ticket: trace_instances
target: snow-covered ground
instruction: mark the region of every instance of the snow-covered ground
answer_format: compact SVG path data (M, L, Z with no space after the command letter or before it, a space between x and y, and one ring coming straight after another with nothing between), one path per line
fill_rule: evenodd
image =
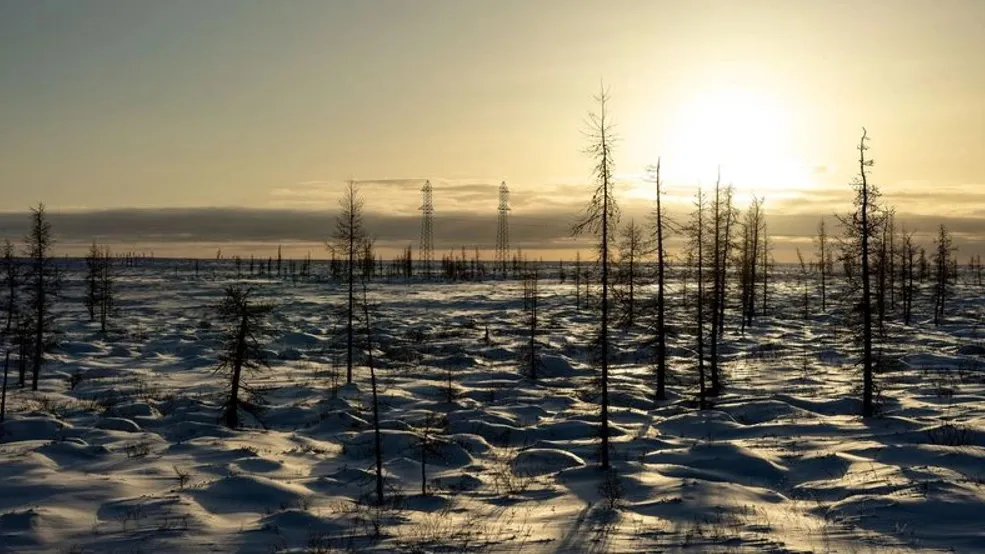
M370 289L382 395L383 448L390 506L379 508L364 500L372 490L372 440L368 372L360 363L353 385L338 383L340 356L334 345L341 294L339 284L256 279L263 297L275 303L270 370L249 379L251 386L266 389L267 411L237 431L219 425L219 405L227 380L213 371L220 338L209 311L232 279L194 278L188 267L160 260L121 270L119 333L103 336L84 314L78 275L70 276L59 310L60 345L45 369L39 393L12 387L0 450L0 552L508 552L985 552L985 329L981 329L984 289L959 284L947 324L935 328L922 314L911 328L890 325L894 370L878 375L883 415L862 421L848 333L819 311L803 322L794 278L783 278L771 295L772 312L740 336L731 319L723 348L729 388L710 411L695 410L692 340L683 332L671 340L671 400L654 402L645 329L615 332L611 394L616 478L596 469L598 417L586 347L595 326L591 311L575 309L573 286L550 278L541 282L545 376L536 384L520 376L518 358L524 339L521 282L456 283L371 283ZM421 492L420 435L426 421L445 420L428 452L427 497ZM687 321L679 312L672 319L677 330Z

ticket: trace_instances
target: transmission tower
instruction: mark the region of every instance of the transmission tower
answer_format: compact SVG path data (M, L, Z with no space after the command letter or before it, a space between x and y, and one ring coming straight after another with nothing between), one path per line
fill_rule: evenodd
M431 268L433 257L433 217L432 186L429 180L422 186L422 204L419 209L422 213L419 253L419 260L423 265L425 275L431 277Z
M504 180L499 187L498 221L498 225L496 247L496 256L495 260L500 269L503 276L506 275L507 266L510 248L509 241L509 190Z

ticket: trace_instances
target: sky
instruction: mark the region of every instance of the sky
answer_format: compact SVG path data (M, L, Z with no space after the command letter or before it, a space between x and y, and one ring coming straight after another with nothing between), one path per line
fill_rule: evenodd
M980 248L976 221L985 211L985 118L985 3L979 0L777 1L385 0L170 0L0 0L0 212L0 235L21 233L16 215L40 201L65 220L64 243L106 240L138 249L154 244L174 255L210 250L214 242L237 243L247 250L268 243L300 241L308 250L331 232L331 212L345 180L357 179L385 243L416 243L419 188L427 178L435 185L435 237L439 246L495 244L496 187L503 180L512 188L515 243L552 252L582 244L567 237L567 228L591 193L591 160L584 154L586 119L602 82L611 95L610 111L618 138L614 157L625 218L643 217L654 197L645 172L659 157L672 202L683 213L697 185L710 186L720 166L723 181L735 184L741 199L764 195L781 246L807 242L818 217L847 211L861 126L869 130L874 179L905 222L929 234L938 221L956 227L962 252Z

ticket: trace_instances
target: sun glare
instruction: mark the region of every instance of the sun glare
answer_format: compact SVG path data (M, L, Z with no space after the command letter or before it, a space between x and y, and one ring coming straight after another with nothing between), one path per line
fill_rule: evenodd
M739 194L780 195L814 186L808 165L795 158L789 144L796 131L789 111L776 99L766 94L744 89L721 89L714 91L696 94L675 109L664 143L669 149L666 154L668 178L691 183L712 183L720 166L724 183L734 183Z

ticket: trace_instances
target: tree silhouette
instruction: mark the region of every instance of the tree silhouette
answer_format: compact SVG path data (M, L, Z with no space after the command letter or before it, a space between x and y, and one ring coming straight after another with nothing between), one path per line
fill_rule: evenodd
M225 289L225 296L216 309L218 318L225 327L225 339L215 372L228 372L230 377L230 389L228 398L224 405L223 420L228 427L234 428L239 425L239 409L243 408L256 415L258 401L244 402L240 399L241 389L260 400L255 391L243 382L243 372L257 371L263 368L269 368L261 340L265 330L265 320L272 310L272 306L253 302L253 289L241 286L230 286Z
M337 254L346 261L345 276L347 287L347 304L345 309L346 327L346 383L352 383L352 376L354 345L354 321L356 305L355 293L356 267L357 257L365 254L365 242L367 237L363 224L363 211L364 203L354 182L350 180L347 185L339 202L341 210L336 219L336 230L330 248L332 255L332 274L342 273L335 267Z
M870 417L875 414L873 373L874 369L873 338L873 320L871 258L874 254L872 244L878 238L881 223L878 202L880 195L878 188L869 181L869 173L874 161L866 157L868 134L864 127L857 148L859 155L859 172L852 184L855 194L853 214L839 218L843 226L845 235L842 241L842 256L848 268L858 267L858 271L847 271L851 291L857 300L853 307L853 312L862 318L857 326L857 338L862 344L863 401L862 412L863 417Z
M938 229L938 233L935 242L935 251L933 259L935 269L934 324L939 325L944 319L946 302L951 293L951 282L954 277L952 270L952 255L955 250L951 237L945 226L941 224Z
M30 348L32 377L32 390L38 390L39 375L44 361L44 354L54 346L53 333L54 316L52 310L54 302L60 288L60 280L58 271L51 253L54 243L51 226L46 213L44 204L40 203L37 207L31 209L31 230L25 239L26 249L25 256L28 260L26 278L28 292L27 299L26 321L32 337L32 344Z
M662 202L663 193L660 173L661 163L659 157L654 172L654 180L656 199L653 215L654 235L654 244L656 252L657 274L655 346L656 376L657 380L655 395L657 399L662 400L666 398L666 382L667 362L666 335L666 259L665 242L667 226L667 222Z
M613 126L607 115L608 92L603 87L595 98L599 111L590 113L588 135L590 143L585 152L594 160L593 172L596 182L596 188L582 218L573 228L573 234L578 235L587 231L598 237L599 262L601 267L601 314L597 342L600 368L601 420L601 449L600 462L602 469L610 469L608 399L609 345L609 289L611 245L613 231L618 223L619 212L614 195L612 146L615 138Z

